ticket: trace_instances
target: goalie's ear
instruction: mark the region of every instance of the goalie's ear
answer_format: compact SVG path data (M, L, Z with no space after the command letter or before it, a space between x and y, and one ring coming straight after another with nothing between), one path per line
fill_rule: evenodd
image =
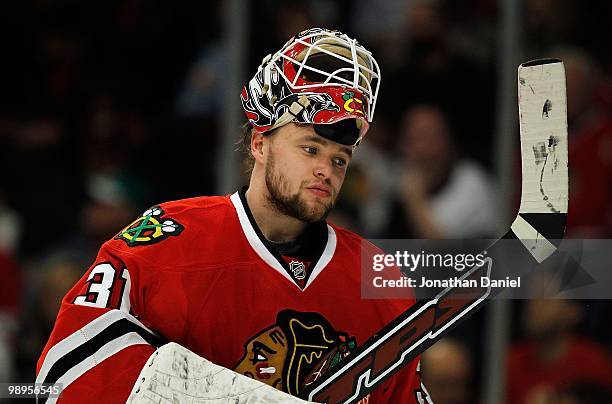
M254 159L258 162L263 164L264 157L265 135L254 130L251 130L251 136L250 151Z

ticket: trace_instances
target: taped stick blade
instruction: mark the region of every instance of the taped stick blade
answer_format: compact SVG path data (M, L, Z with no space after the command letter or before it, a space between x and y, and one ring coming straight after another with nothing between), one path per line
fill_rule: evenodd
M538 261L550 255L550 251L539 251L533 248L534 240L545 240L553 235L557 238L561 238L565 228L565 218L568 207L568 154L567 109L565 72L563 63L557 59L542 59L524 63L518 67L518 87L522 171L522 187L519 214L526 218L539 217L539 220L529 220L530 231L519 231L517 235ZM525 222L513 223L513 230L524 229ZM549 243L534 243L542 248L546 249ZM556 220L543 220L543 216L551 215ZM528 235L532 239L528 241L524 238Z

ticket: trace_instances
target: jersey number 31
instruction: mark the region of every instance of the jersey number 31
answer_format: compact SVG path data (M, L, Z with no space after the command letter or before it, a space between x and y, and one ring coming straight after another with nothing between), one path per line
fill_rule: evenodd
M117 271L110 263L106 262L96 265L91 271L87 279L87 290L85 294L77 296L74 301L74 304L93 307L120 309L129 312L130 306L129 298L130 284L130 276L126 267L121 271L120 276L116 277ZM113 298L113 295L117 296L117 291L120 298Z

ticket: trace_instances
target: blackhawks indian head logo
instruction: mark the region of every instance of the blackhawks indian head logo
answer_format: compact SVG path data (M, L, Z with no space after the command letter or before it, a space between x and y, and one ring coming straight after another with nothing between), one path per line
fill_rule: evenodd
M121 231L115 238L125 241L129 247L158 243L170 236L177 236L185 229L182 225L171 218L163 216L164 212L162 208L158 206L154 206L146 211L137 219Z
M337 364L356 348L356 342L354 337L349 337L347 333L336 331L326 319L318 313L284 310L278 313L275 324L257 334L246 343L244 354L234 369L235 371L289 393L296 395L328 370Z

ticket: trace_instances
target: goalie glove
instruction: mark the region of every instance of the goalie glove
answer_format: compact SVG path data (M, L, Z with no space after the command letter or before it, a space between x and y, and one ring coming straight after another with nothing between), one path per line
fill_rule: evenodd
M297 404L310 403L255 380L213 363L201 357L176 343L168 343L155 351L144 366L128 399L127 403L132 404L156 403L160 404L193 403L220 404L224 403L247 404L252 403Z

